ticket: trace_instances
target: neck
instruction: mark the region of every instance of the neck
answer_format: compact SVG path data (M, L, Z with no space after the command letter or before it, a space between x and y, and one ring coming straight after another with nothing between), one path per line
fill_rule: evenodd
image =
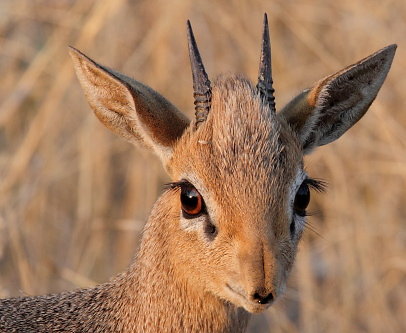
M157 332L157 328L170 328L174 332L196 331L201 332L244 332L250 315L246 311L222 300L211 293L194 285L187 280L181 278L182 274L177 274L176 266L170 256L170 252L168 241L168 230L162 229L165 222L159 219L159 214L154 214L154 209L145 229L142 244L136 260L130 267L128 271L116 279L113 283L118 294L117 311L123 319L123 332L132 331L152 332ZM126 322L131 318L132 322Z

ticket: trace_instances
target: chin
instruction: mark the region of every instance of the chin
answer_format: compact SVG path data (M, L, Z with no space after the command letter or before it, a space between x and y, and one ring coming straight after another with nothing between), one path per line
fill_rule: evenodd
M270 304L260 304L252 302L246 302L246 304L243 304L242 307L248 312L254 314L258 314L263 312L269 308L274 303Z
M233 290L227 287L227 291L223 297L221 297L229 303L234 305L234 306L242 308L248 312L254 314L258 314L263 312L273 305L275 303L275 299L274 299L270 302L265 304L261 304L256 301L250 300L248 299L240 293L236 292Z

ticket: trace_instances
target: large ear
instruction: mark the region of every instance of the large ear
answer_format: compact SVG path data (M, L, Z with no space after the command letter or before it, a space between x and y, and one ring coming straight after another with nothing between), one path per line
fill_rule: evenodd
M112 131L130 142L135 144L141 142L155 151L165 164L172 155L172 149L174 144L188 126L190 121L181 112L162 96L150 88L128 77L98 64L74 48L70 48L70 54L73 60L75 70L89 103L99 120Z
M386 77L391 65L397 45L389 45L368 57L338 72L319 81L313 88L303 91L282 109L279 115L284 118L298 135L302 145L304 153L308 153L315 147L327 144L337 139L360 119L364 115L375 98Z

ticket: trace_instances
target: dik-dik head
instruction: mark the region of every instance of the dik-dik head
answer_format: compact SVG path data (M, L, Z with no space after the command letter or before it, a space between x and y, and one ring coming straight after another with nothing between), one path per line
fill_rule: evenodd
M318 184L304 172L303 156L317 147L336 140L363 116L376 96L391 66L396 46L391 45L354 64L320 81L294 98L285 108L276 113L273 93L269 35L267 21L265 15L258 83L254 85L242 76L221 76L211 83L206 73L189 23L188 28L189 51L192 68L196 116L191 122L168 101L152 89L130 78L96 63L75 49L71 53L77 74L90 104L96 115L109 129L135 144L141 142L158 155L173 181L163 195L161 210L167 210L161 223L171 225L174 232L169 236L175 245L172 252L180 258L177 263L189 282L196 287L252 312L263 311L281 293L295 256L298 243L306 222L306 211L310 198L310 188L318 188Z

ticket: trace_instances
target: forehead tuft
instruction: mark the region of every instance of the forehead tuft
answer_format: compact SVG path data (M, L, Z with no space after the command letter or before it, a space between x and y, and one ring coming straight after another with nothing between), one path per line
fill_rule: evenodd
M217 158L219 168L233 172L238 168L242 168L259 171L261 169L270 172L283 166L293 160L297 160L301 155L294 135L288 126L280 120L278 116L269 109L268 105L263 104L256 89L249 80L241 76L221 76L213 84L212 106L207 123L203 132L211 132L205 135L210 137L213 153Z
M207 120L195 131L191 130L180 141L177 148L175 167L177 176L191 172L197 176L208 187L212 187L224 197L225 192L229 193L230 197L239 197L246 200L247 196L251 197L264 196L269 199L275 191L284 191L289 180L297 173L297 169L302 157L297 140L290 128L262 102L255 88L250 81L242 76L220 76L212 85L212 104Z

